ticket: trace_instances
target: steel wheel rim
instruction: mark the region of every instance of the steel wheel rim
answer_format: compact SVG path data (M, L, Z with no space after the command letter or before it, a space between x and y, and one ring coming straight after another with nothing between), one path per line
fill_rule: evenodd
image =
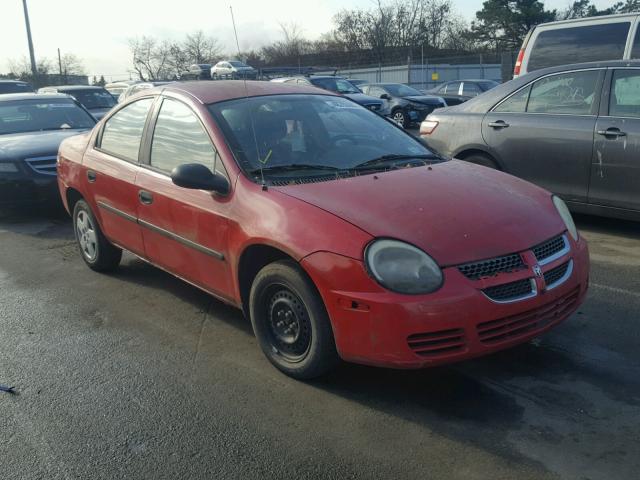
M94 225L89 215L82 209L78 214L76 220L76 233L81 250L86 259L90 261L94 261L97 255L98 246L97 245L97 237Z
M304 359L310 349L312 335L310 318L306 306L299 296L286 286L278 284L273 286L266 291L264 306L267 313L267 328L272 352L292 362L298 362Z

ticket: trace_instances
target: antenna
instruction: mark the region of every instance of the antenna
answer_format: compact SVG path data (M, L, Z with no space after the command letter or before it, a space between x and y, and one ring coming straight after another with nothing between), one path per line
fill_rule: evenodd
M271 154L270 150L264 161L260 159L260 154L253 117L250 104L248 110L254 142L256 149L256 155L258 160L260 171L262 189L267 191L267 188L264 177L263 169L263 165L269 158ZM241 56L235 20L232 6L230 6L230 10L235 39L237 48L238 60L241 60L240 56ZM243 75L243 79L245 92L245 98L248 104L249 94L247 84L246 75Z

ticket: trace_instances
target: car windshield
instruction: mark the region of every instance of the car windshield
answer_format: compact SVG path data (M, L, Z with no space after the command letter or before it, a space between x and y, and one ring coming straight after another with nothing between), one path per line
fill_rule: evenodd
M229 63L234 67L241 67L245 68L249 67L249 66L242 62L236 61L230 61Z
M75 98L86 108L90 110L100 108L111 108L117 103L113 96L105 90L70 90L63 93L71 95Z
M338 93L344 94L361 93L360 90L348 81L344 79L334 78L312 78L310 80L312 84L321 88Z
M38 131L76 129L91 129L95 124L95 120L89 114L70 99L60 98L62 99L49 100L35 99L0 102L0 135Z
M0 94L19 93L28 93L34 91L31 85L27 83L19 82L0 82Z
M500 84L494 81L483 81L481 82L477 82L482 91L487 91L499 85Z
M420 96L425 95L417 90L413 88L406 85L400 84L388 84L383 87L393 96L399 97L414 96Z
M266 180L310 176L359 174L375 170L426 165L425 158L429 158L430 162L441 161L420 142L377 114L345 98L325 95L272 95L226 101L210 105L209 109L224 133L228 143L240 167L253 181L260 181L263 175Z

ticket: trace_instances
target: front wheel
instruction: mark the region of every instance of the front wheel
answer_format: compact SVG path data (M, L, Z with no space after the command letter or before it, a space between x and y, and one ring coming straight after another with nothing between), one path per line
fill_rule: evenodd
M339 361L331 326L324 304L312 282L300 268L292 261L279 261L268 265L259 272L252 284L249 309L254 332L265 355L274 366L289 376L299 379L310 379L323 375L335 367Z
M92 269L101 272L113 270L119 265L122 254L122 250L116 247L109 242L101 231L100 227L87 203L83 200L79 200L74 206L73 217L74 229L77 243L84 262Z

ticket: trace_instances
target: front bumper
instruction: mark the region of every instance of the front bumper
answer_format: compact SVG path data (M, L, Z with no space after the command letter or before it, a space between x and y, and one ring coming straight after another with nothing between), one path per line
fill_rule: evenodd
M0 206L16 206L33 205L51 201L59 197L56 176L52 175L40 174L31 170L29 166L16 161L17 172L4 172L0 173Z
M498 303L489 299L474 281L467 278L454 266L443 269L445 279L443 287L432 294L415 296L392 293L382 288L367 275L361 261L325 252L318 252L303 259L302 264L317 286L324 301L331 321L338 351L344 360L357 363L398 368L419 368L469 359L507 348L524 342L545 332L570 316L584 300L588 285L589 265L587 243L582 239L575 243L571 238L571 252L543 268L548 271L569 260L573 261L571 274L558 286L549 290L539 289L533 297L510 303Z

